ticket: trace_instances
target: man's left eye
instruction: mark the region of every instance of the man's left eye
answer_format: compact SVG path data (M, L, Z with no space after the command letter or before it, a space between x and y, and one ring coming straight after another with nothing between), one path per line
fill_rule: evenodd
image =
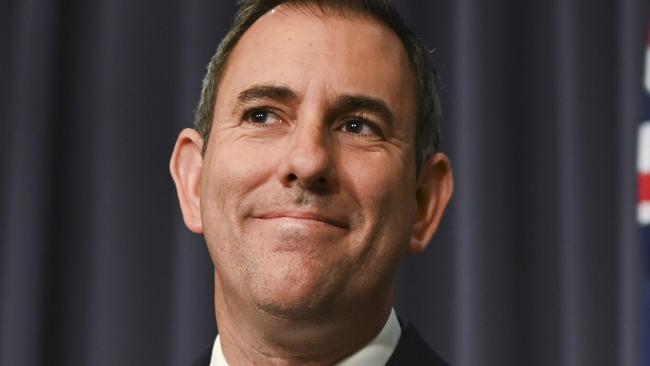
M262 126L280 122L280 118L274 113L268 110L264 109L258 109L250 112L245 116L245 121L252 124Z
M376 127L368 122L360 119L352 119L345 122L342 127L342 131L345 132L366 136L378 136L381 134Z

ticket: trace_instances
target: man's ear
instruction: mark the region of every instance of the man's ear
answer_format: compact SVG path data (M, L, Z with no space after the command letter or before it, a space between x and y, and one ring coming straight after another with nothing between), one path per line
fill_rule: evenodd
M200 208L200 186L203 161L202 152L203 140L198 132L193 129L187 128L180 133L176 143L174 149L170 162L170 171L175 184L185 224L190 231L199 234L203 232Z
M412 231L411 240L408 249L409 253L414 254L420 254L428 245L439 224L446 207L452 195L453 191L454 182L451 164L447 156L441 153L437 153L423 164L417 181L416 192L416 196L417 208L415 221Z

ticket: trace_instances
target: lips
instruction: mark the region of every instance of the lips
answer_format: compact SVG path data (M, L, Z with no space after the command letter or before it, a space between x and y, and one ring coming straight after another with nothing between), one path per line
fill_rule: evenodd
M268 212L252 216L255 218L264 220L283 219L287 219L306 220L318 222L338 227L344 229L349 229L349 226L343 218L321 212L305 211L276 211L272 212Z

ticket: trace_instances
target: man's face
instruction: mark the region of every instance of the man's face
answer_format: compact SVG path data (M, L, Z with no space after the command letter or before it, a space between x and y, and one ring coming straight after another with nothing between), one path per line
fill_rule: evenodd
M200 198L202 228L216 271L217 286L226 298L248 304L283 317L306 318L341 304L358 304L360 300L387 301L396 265L409 243L416 210L414 147L415 121L414 78L403 46L395 34L375 20L356 17L327 16L281 7L260 18L244 35L232 53L218 90L212 129L201 175Z

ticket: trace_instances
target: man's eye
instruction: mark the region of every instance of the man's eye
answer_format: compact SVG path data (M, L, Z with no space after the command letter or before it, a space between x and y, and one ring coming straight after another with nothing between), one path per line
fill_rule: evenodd
M342 127L342 131L345 132L366 136L377 136L382 135L375 126L366 121L359 119L352 119L345 122Z
M280 122L280 118L274 113L268 110L262 109L257 109L259 110L254 110L248 113L245 118L245 121L253 124L262 126Z

